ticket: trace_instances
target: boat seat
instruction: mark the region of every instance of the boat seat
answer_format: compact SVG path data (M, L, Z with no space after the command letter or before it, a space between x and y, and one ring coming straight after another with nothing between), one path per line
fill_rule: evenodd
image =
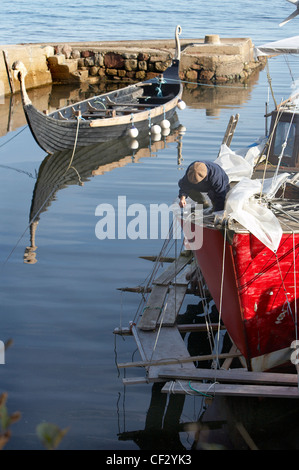
M114 117L116 113L115 114L115 110L111 109L99 109L96 111L92 111L86 112L82 114L82 117L86 119L90 118L109 117Z

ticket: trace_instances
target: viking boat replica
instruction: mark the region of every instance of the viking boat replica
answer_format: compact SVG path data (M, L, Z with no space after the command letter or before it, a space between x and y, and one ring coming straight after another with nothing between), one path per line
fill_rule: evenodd
M299 288L299 193L299 94L294 93L289 99L275 106L274 111L266 115L271 121L269 133L247 148L239 151L232 151L230 147L231 127L236 124L238 116L232 116L235 123L230 122L216 162L225 169L229 177L231 190L227 194L224 211L219 213L204 211L201 220L197 220L196 210L192 217L192 231L196 234L196 224L202 228L202 246L196 247L189 235L185 234L208 289L217 307L219 315L233 342L244 357L249 371L272 371L293 370L297 364ZM267 44L256 49L258 55L273 55L299 52L299 36Z
M179 78L180 50L179 35L181 31L181 27L177 25L175 33L176 51L170 67L161 75L149 80L131 85L124 88L97 96L57 110L47 115L37 110L32 104L26 92L25 81L26 70L22 62L16 61L12 67L20 82L24 113L31 131L38 145L49 154L62 150L88 146L99 142L103 142L125 136L129 134L133 137L137 136L139 131L146 126L152 128L156 125L168 126L168 121L174 113L177 107L184 107L181 97L183 88Z

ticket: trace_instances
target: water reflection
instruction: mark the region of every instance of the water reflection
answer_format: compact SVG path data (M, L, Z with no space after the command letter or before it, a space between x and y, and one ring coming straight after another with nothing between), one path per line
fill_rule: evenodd
M260 70L256 70L249 78L245 84L241 83L235 83L231 85L215 86L207 85L185 84L184 89L183 99L188 106L193 109L206 109L206 116L211 116L218 117L220 114L222 109L228 107L237 108L249 101L252 89L258 85L259 75Z
M30 233L30 244L26 249L24 255L24 263L33 264L37 262L36 253L37 248L36 239L36 231L42 213L47 211L56 197L57 192L71 185L78 185L82 186L91 178L124 166L130 163L137 162L142 158L149 158L172 142L177 142L177 164L180 165L182 154L182 138L184 134L184 128L180 123L176 113L170 121L171 126L159 140L155 141L155 136L150 135L147 128L140 132L137 140L127 137L93 145L88 147L77 148L73 156L73 150L66 150L47 155L41 164L38 173L33 193L29 217Z

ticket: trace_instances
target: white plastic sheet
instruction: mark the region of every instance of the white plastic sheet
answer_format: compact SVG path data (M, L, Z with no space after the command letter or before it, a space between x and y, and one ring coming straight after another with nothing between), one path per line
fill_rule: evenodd
M230 182L240 181L244 177L251 178L254 166L264 147L266 140L267 139L261 138L257 144L252 146L248 148L240 149L236 151L232 151L226 144L222 144L220 150L219 155L214 162L223 168L227 174Z
M272 211L257 199L254 198L255 195L260 193L262 189L262 180L252 180L244 176L228 194L226 202L225 210L228 217L235 220L240 223L243 227L249 231L274 253L277 250L281 240L282 234L282 229L278 220ZM273 182L267 181L266 187L273 189Z

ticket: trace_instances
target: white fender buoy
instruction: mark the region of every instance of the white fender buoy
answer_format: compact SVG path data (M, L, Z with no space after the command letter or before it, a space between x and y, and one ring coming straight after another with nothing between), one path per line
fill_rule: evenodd
M151 128L151 133L154 134L161 134L161 127L158 125L153 125Z
M152 141L156 142L161 140L161 133L154 133L152 137Z
M165 119L160 123L161 128L164 129L168 129L170 128L170 124L169 120Z
M169 135L170 133L170 128L165 128L167 129L162 129L162 136L164 136L164 137Z
M186 107L186 103L182 100L180 99L178 102L177 106L180 110L184 110Z
M130 137L135 138L137 137L139 132L137 128L133 125L129 130L128 132L130 136Z
M130 147L133 151L134 150L138 149L139 145L139 142L135 139L134 138L131 142Z
M178 131L180 135L184 135L186 132L186 127L182 125L180 125L178 129Z

